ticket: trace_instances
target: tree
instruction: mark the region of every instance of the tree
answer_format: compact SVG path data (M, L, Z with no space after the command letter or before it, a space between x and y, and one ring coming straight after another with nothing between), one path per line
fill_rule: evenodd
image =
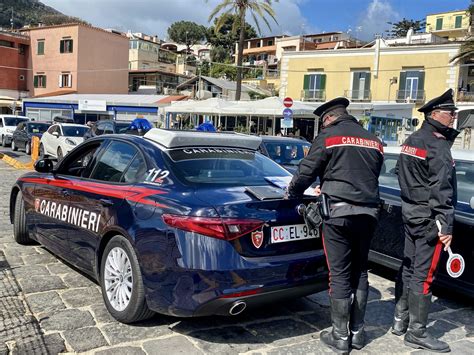
M235 100L239 101L241 96L242 74L243 48L245 37L245 30L246 18L247 12L251 15L257 27L259 33L261 33L259 22L257 16L261 18L270 30L271 28L267 16L271 17L278 25L275 13L272 7L272 2L278 2L278 0L222 0L220 4L213 9L209 17L209 21L216 17L217 14L234 14L238 16L239 20L239 35L237 59L236 82L237 80ZM215 31L219 31L222 26L224 25L226 18L225 16L220 16L215 26Z
M187 55L190 51L190 47L205 40L206 33L206 29L204 26L188 21L179 21L172 24L168 29L168 37L173 41L177 43L186 45L187 49Z
M225 59L231 59L235 51L235 44L239 39L239 35L240 21L238 15L228 14L225 13L214 19L214 25L207 29L206 37L207 43L216 49L214 55L213 61L224 62ZM246 23L244 37L246 39L255 38L257 35L256 30L250 24ZM216 26L218 22L222 22L222 26L216 31ZM220 18L224 16L224 20Z
M234 66L232 64L229 60L228 62L220 64L219 63L215 63L211 66L209 74L212 77L218 78L222 78L225 77L225 79L233 81L236 80L237 75L237 71L238 69Z
M424 30L426 26L426 20L416 20L403 18L402 20L394 23L386 22L392 26L391 30L386 30L390 37L398 38L399 37L405 37L409 29L413 28L415 34Z
M474 39L472 31L474 11L474 5L472 2L466 12L469 17L469 33L468 37L465 42L462 43L458 53L452 58L450 62L452 62L463 59L467 59L474 58Z

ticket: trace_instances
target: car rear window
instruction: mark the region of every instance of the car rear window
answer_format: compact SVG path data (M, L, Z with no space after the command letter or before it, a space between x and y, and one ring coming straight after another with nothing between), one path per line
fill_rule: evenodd
M45 123L30 123L28 126L28 132L31 133L42 133L46 132L50 125Z
M5 124L5 126L17 126L19 123L28 121L29 120L25 118L11 117L6 117L4 118Z
M88 129L88 127L74 126L63 126L62 128L64 136L73 137L83 137L86 132Z
M300 162L308 153L311 146L309 143L300 142L263 142L266 148L271 159L280 164L287 165L292 165L297 166Z
M291 176L288 172L273 161L261 154L251 150L232 148L214 148L196 148L176 149L163 154L167 167L171 171L181 180L188 184L205 186L216 185L241 186L249 186L268 185L267 177L284 177Z

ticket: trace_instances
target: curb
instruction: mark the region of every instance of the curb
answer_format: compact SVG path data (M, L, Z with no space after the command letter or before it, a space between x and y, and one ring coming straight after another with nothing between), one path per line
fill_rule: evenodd
M34 164L38 158L39 156L39 138L37 137L33 137L32 142L32 148L31 161L27 163L23 163L3 153L0 153L0 159L16 169L22 169L31 170L34 168Z

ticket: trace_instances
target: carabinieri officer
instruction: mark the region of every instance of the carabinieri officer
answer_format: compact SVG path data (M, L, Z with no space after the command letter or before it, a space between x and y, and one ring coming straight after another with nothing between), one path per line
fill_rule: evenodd
M404 258L396 285L396 308L392 333L399 335L406 333L404 340L406 345L438 352L450 352L448 344L431 336L426 329L431 298L431 285L444 244L446 250L449 246L452 238L454 215L454 208L456 201L456 181L455 166L450 150L453 143L459 132L452 128L456 117L456 109L453 99L453 91L450 89L440 96L431 100L417 111L425 113L425 120L419 130L411 135L402 146L401 153L397 164L398 178L400 186L405 237ZM441 224L441 232L437 229L436 220Z
M321 190L330 200L330 217L323 223L323 243L328 264L331 308L332 331L322 331L321 340L330 347L346 354L351 346L360 350L365 344L364 321L368 292L367 260L370 242L376 225L379 211L379 196L378 179L383 161L383 147L379 139L360 126L356 118L348 114L346 109L350 102L345 98L337 98L318 107L314 113L322 119L323 130L314 141L308 154L301 162L288 188L288 196L301 196L308 187L319 177ZM349 335L348 326L351 331Z

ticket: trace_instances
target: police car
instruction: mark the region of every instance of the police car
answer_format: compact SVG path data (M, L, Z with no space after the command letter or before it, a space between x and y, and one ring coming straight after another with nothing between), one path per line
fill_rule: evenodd
M297 210L299 204L314 201L311 195L302 199L285 199L281 187L292 177L288 172L270 159L257 152L262 138L231 133L189 132L152 129L144 137L124 135L105 135L89 139L66 155L54 168L51 159L40 159L35 166L36 171L20 177L11 190L10 213L16 241L21 244L37 241L60 257L99 281L107 309L119 321L129 323L147 318L154 312L177 316L236 315L248 307L280 299L304 296L327 288L328 274L321 240L308 230Z
M451 258L448 252L442 252L438 267L438 274L433 283L467 295L473 297L474 291L474 162L472 151L460 151L453 150L452 153L456 166L457 190L457 204L455 210L455 222L451 247L452 253L461 255L463 263L459 262L459 259ZM379 179L380 194L387 207L381 214L378 226L372 241L369 259L375 262L394 269L398 269L403 258L404 238L401 211L400 190L398 182L398 176L394 173L401 147L389 147L384 149L384 162Z

